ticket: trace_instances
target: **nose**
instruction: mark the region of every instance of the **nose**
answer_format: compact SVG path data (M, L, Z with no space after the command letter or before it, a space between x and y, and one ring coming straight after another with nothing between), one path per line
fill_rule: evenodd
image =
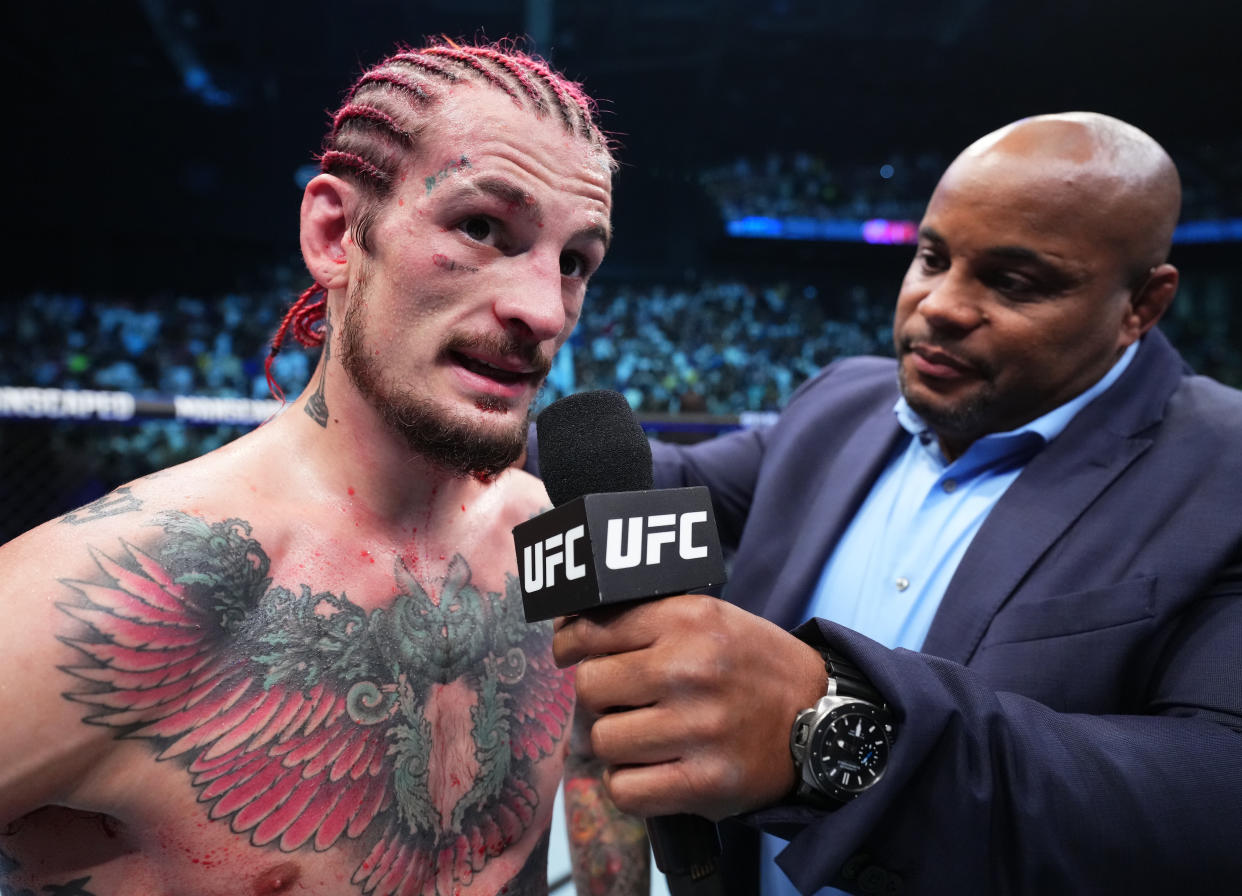
M567 326L568 320L558 258L550 265L545 260L530 256L514 258L511 274L501 286L501 292L494 304L495 314L509 331L522 338L540 342L557 338Z
M917 301L918 312L932 328L955 334L962 334L972 331L986 320L986 315L981 304L980 297L973 292L968 283L962 282L963 278L950 271L937 278L927 286L925 294Z

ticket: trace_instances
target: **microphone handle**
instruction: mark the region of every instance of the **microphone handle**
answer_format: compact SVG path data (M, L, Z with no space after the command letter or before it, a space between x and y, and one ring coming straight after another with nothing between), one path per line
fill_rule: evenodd
M647 831L657 868L666 875L671 896L704 895L723 892L716 865L722 850L716 824L700 816L689 814L677 814L649 818L646 822Z

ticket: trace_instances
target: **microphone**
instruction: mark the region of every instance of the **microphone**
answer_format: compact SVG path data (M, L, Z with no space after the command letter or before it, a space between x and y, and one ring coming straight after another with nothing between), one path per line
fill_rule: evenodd
M647 438L624 397L612 390L575 393L552 403L536 417L540 473L555 508L513 528L526 622L579 613L605 605L683 593L724 583L726 572L709 491L704 487L653 490L652 457ZM715 824L700 816L681 814L647 819L647 831L657 866L668 878L672 895L705 891L694 888L714 877L721 846Z

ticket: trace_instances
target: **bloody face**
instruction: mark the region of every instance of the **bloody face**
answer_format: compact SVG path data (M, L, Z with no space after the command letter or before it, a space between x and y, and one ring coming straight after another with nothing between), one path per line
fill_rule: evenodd
M609 234L610 174L606 161L588 141L568 135L554 118L539 118L498 91L462 84L446 99L426 132L418 154L405 168L401 184L379 214L369 234L370 254L362 257L350 285L341 336L341 362L356 388L415 449L446 468L462 473L493 473L516 460L524 443L529 409L553 359L579 317L588 278L603 259Z

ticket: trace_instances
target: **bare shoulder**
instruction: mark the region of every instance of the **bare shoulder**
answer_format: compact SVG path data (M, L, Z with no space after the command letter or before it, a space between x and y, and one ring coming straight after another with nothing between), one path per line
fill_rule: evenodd
M13 601L35 600L39 592L66 577L78 576L93 568L92 552L120 542L141 543L159 535L164 517L171 512L194 512L209 516L241 504L235 485L222 486L234 479L222 458L202 457L127 483L99 498L44 523L0 547L0 567L7 573L0 587L7 607L14 607Z
M58 669L74 665L76 652L70 641L76 628L70 615L84 604L77 595L100 575L96 554L122 541L138 539L148 514L144 512L140 486L126 487L30 531L0 548L0 603L6 622L0 628L0 655L5 656L5 683L0 689L0 711L7 723L0 727L0 825L48 801L67 798L72 787L109 748L108 738L100 731L79 724L80 713L62 694L64 682Z
M192 463L131 482L22 535L0 547L0 604L7 622L0 626L0 656L5 656L5 681L0 690L0 711L7 723L0 727L0 825L48 802L70 802L108 774L109 760L118 750L114 732L91 721L91 712L83 707L83 697L99 689L100 669L120 669L133 651L175 631L180 622L169 594L174 585L167 571L176 567L167 556L171 531L200 529L202 545L221 534L210 523L221 519L221 500L208 494L212 464ZM99 633L110 625L113 637L105 638Z
M22 618L31 626L55 607L53 598L63 597L64 581L89 576L96 565L91 552L121 541L140 541L163 507L162 493L165 487L157 484L160 474L127 484L89 503L44 523L0 547L0 567L6 573L0 581L0 603L8 613Z
M511 525L515 525L551 508L551 502L542 481L526 472L515 468L507 471L498 478L496 485L501 491L502 499L506 508L505 521Z

